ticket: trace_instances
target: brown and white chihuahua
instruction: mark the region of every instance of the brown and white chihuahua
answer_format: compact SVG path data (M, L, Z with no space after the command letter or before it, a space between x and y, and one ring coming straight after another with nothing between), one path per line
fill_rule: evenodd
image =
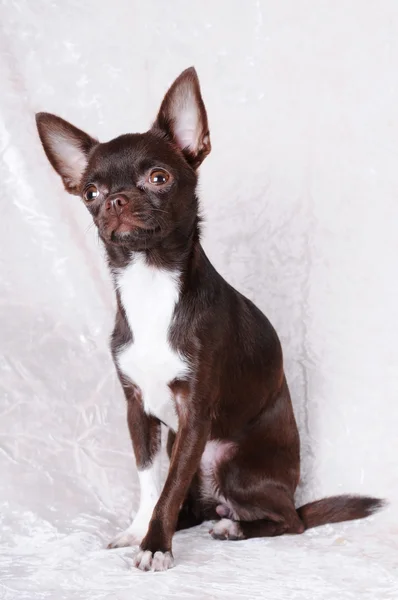
M103 144L59 117L46 113L37 114L38 131L45 153L69 193L81 196L92 216L106 250L117 299L116 323L111 340L112 357L127 401L127 419L138 469L141 491L139 509L130 526L110 544L111 548L139 544L133 563L142 570L164 570L173 566L172 541L174 531L216 519L210 535L222 541L300 533L318 525L365 517L383 505L380 499L356 496L336 496L295 508L294 495L300 474L299 437L285 376L280 341L270 322L254 304L230 286L214 269L200 243L200 221L197 196L198 168L211 149L208 124L196 71L190 67L178 77L164 97L154 125L144 134L125 134ZM168 427L169 471L163 488L160 479L161 423Z

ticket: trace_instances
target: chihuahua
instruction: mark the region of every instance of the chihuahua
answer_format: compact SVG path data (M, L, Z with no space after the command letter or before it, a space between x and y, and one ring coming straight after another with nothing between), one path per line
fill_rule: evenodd
M199 205L197 194L198 168L211 149L207 116L196 71L193 67L182 72L165 95L152 128L144 134L124 134L104 144L54 114L37 113L38 132L48 160L61 177L67 192L80 196L90 212L106 250L117 301L115 325L111 340L112 356L127 403L127 419L140 480L140 503L131 525L108 546L112 548L139 544L133 564L141 570L163 571L173 566L172 541L174 532L210 520L216 521L210 533L217 540L233 540L301 533L310 527L365 517L382 506L381 499L349 495L326 498L295 509L294 494L300 478L299 436L285 375L280 341L272 325L254 304L228 284L214 268L201 247ZM161 423L168 428L167 448L170 460L168 475L162 488L160 476Z

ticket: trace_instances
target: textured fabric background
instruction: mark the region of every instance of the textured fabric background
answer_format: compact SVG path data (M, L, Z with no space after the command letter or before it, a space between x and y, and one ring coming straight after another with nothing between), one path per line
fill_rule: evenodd
M1 0L0 5L0 184L1 188L0 317L0 503L1 512L0 597L4 599L220 598L225 599L398 599L398 532L396 503L398 499L398 282L398 6L395 0L164 1L158 0ZM130 507L138 504L137 480L125 419L125 407L106 344L113 317L113 295L102 252L84 206L65 192L42 152L34 125L34 111L54 111L104 141L126 131L144 131L151 122L167 87L180 71L193 63L198 69L211 127L213 150L201 169L201 195L206 222L204 244L211 259L227 279L256 302L272 321L282 337L288 378L302 437L303 476L297 502L341 492L369 493L391 499L391 508L370 520L313 530L300 537L230 543L211 541L206 525L175 537L176 568L168 573L145 574L131 570L131 549L106 551L103 546L127 524Z

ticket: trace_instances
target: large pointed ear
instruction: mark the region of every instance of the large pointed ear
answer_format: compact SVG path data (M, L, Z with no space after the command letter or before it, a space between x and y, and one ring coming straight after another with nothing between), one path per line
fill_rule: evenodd
M153 126L155 130L160 130L181 149L188 162L195 170L210 152L211 147L206 110L202 99L198 77L195 69L191 67L182 72L172 85L166 94L161 105L157 118Z
M69 193L78 195L82 176L87 166L89 153L98 142L87 134L66 121L55 115L41 112L36 114L36 120L39 136L48 159L55 170L62 178L65 188Z

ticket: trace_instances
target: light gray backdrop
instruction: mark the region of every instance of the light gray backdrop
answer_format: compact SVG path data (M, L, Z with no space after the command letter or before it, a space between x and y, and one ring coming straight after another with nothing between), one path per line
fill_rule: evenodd
M393 0L155 1L4 0L0 2L0 149L1 226L0 455L2 523L0 565L0 598L24 598L234 598L393 598L397 597L398 532L395 506L369 521L325 528L297 537L229 544L210 540L207 526L175 537L175 571L154 576L131 571L130 550L104 551L104 546L127 522L129 509L138 503L137 481L125 419L125 406L108 353L107 340L113 317L113 296L101 249L84 207L65 192L42 152L34 126L34 111L44 110L57 113L104 141L124 132L144 131L150 124L167 87L186 66L196 65L208 111L213 150L201 169L200 191L206 220L204 246L218 270L265 311L282 337L288 378L302 435L303 479L297 502L349 491L398 499L398 350L398 116L398 4Z

